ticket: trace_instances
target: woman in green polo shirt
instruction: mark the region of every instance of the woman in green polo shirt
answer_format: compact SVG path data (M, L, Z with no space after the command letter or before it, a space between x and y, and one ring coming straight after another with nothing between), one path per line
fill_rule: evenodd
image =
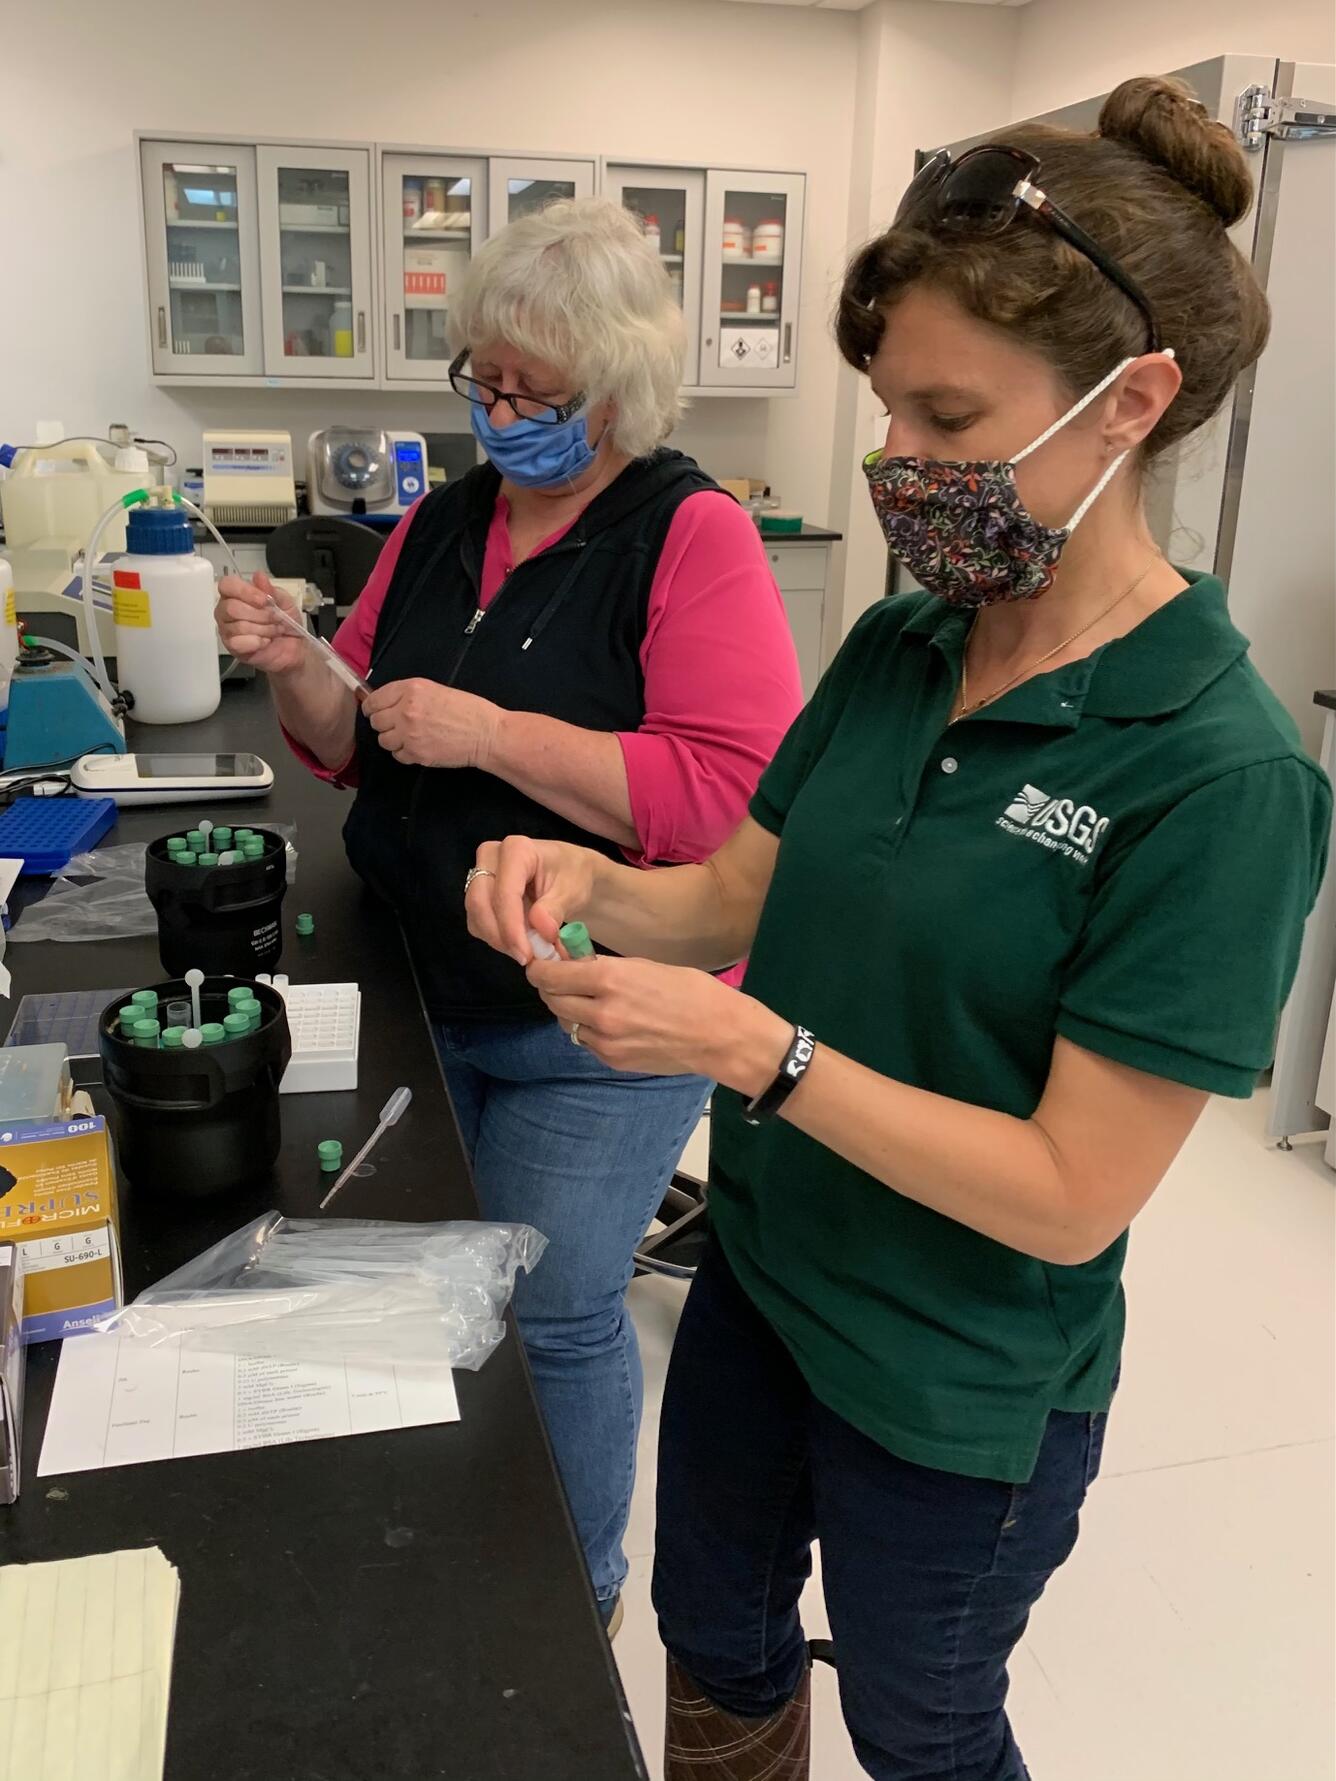
M468 902L472 930L522 963L570 1035L617 1069L713 1077L712 1246L687 1298L663 1406L655 1599L670 1659L667 1781L794 1781L807 1773L808 1657L797 1606L818 1537L844 1711L862 1766L881 1781L1018 1781L1027 1774L1004 1713L1007 1661L1048 1578L1071 1550L1117 1376L1126 1234L1213 1093L1246 1096L1265 1065L1324 861L1331 793L1249 660L1215 579L1174 569L1153 544L1140 499L1145 464L1213 416L1266 339L1267 304L1225 231L1247 211L1251 181L1237 143L1173 82L1136 79L1111 95L1094 136L1029 128L917 176L890 230L853 260L841 299L837 338L890 412L885 452L867 466L873 501L893 549L928 591L882 602L860 621L762 782L744 827L708 865L645 875L576 849L517 838L482 848ZM536 963L529 939L579 915L619 958ZM742 994L704 974L751 953Z

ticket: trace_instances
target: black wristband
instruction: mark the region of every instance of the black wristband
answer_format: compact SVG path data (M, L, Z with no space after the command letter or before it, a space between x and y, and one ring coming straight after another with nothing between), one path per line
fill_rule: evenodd
M802 1026L796 1026L790 1044L776 1077L767 1087L743 1108L744 1122L756 1126L775 1116L806 1073L814 1054L816 1042L814 1036Z

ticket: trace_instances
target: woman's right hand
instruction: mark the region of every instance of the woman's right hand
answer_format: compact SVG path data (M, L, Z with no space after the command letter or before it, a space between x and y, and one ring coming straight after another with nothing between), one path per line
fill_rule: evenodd
M215 616L218 632L226 648L239 660L268 675L284 676L304 667L309 654L308 647L280 625L269 610L271 600L296 617L300 616L291 598L261 571L250 582L237 575L224 576L219 583Z
M465 896L469 933L527 968L535 956L527 934L531 929L555 947L560 926L587 913L593 896L596 872L605 860L593 850L563 843L511 837L503 842L486 842L477 850L476 875Z

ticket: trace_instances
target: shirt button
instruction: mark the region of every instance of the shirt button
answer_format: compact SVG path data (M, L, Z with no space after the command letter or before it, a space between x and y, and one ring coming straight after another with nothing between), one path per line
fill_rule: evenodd
M949 756L941 760L941 770L947 774L954 774L958 769L959 764L956 758Z

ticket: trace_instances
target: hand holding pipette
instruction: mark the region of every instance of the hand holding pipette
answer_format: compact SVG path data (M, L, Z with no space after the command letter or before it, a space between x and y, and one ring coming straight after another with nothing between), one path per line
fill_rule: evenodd
M258 572L251 581L237 575L224 576L219 584L216 620L223 643L237 658L268 674L286 676L318 655L332 674L359 698L371 689L325 641L312 633L268 575Z

